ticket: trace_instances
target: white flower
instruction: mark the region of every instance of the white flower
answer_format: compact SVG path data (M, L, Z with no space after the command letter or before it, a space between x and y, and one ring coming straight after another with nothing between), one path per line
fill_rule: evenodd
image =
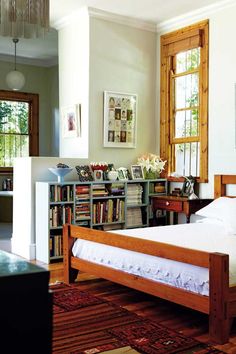
M146 169L147 172L155 172L160 173L164 168L166 161L164 161L157 155L150 153L143 155L138 158L137 163L138 165L142 166L143 169Z

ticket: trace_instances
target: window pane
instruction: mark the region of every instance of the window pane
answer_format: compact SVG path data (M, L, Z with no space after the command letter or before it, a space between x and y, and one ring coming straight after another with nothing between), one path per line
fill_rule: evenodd
M175 122L175 138L199 136L199 124L198 109L194 109L194 110L181 111L177 111L176 113Z
M199 176L200 171L199 170L200 162L199 158L200 154L199 155L200 144L197 142L193 142L195 143L176 144L175 147L176 172L181 175L186 176L192 175L193 177Z
M18 157L29 156L29 135L28 137L29 129L28 125L29 117L29 103L18 101L12 101L0 100L0 166L5 167L9 167L13 166L13 158Z
M12 167L13 165L13 159L16 157L25 157L29 156L29 136L25 135L16 135L0 134L0 165L4 167Z
M195 74L190 74L175 78L175 108L177 109L181 109L191 107L198 106L198 101L199 81L199 77L198 73L193 73Z
M0 101L0 132L5 133L9 133L28 134L28 120L29 104L25 102L9 101Z
M197 48L183 52L180 53L176 55L176 73L180 73L198 68L198 67L200 64L200 48Z

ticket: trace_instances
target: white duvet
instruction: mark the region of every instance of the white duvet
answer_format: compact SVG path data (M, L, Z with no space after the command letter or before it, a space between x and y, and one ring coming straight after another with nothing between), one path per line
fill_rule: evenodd
M77 239L72 250L74 256L96 263L104 265L130 273L198 293L204 295L209 295L209 274L208 269L174 261L108 246L102 245L89 241ZM192 224L184 224L167 226L119 230L113 231L121 235L125 235L162 242L183 247L210 252L219 252L229 254L230 264L230 285L236 284L236 235L231 235L226 232L224 226L219 223L194 223Z

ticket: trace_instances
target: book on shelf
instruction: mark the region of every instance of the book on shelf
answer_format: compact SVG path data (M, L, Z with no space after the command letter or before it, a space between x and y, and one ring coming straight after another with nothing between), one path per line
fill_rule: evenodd
M103 231L117 230L121 230L122 228L122 224L106 224L108 225L103 225L102 227Z

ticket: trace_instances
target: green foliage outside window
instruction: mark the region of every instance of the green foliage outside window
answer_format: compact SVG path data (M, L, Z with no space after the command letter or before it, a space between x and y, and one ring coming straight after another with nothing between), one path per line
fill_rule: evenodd
M9 167L13 166L13 161L14 157L27 156L29 155L29 149L28 151L29 141L29 133L28 116L29 112L28 103L24 102L12 101L5 101L1 100L0 103L0 167Z

